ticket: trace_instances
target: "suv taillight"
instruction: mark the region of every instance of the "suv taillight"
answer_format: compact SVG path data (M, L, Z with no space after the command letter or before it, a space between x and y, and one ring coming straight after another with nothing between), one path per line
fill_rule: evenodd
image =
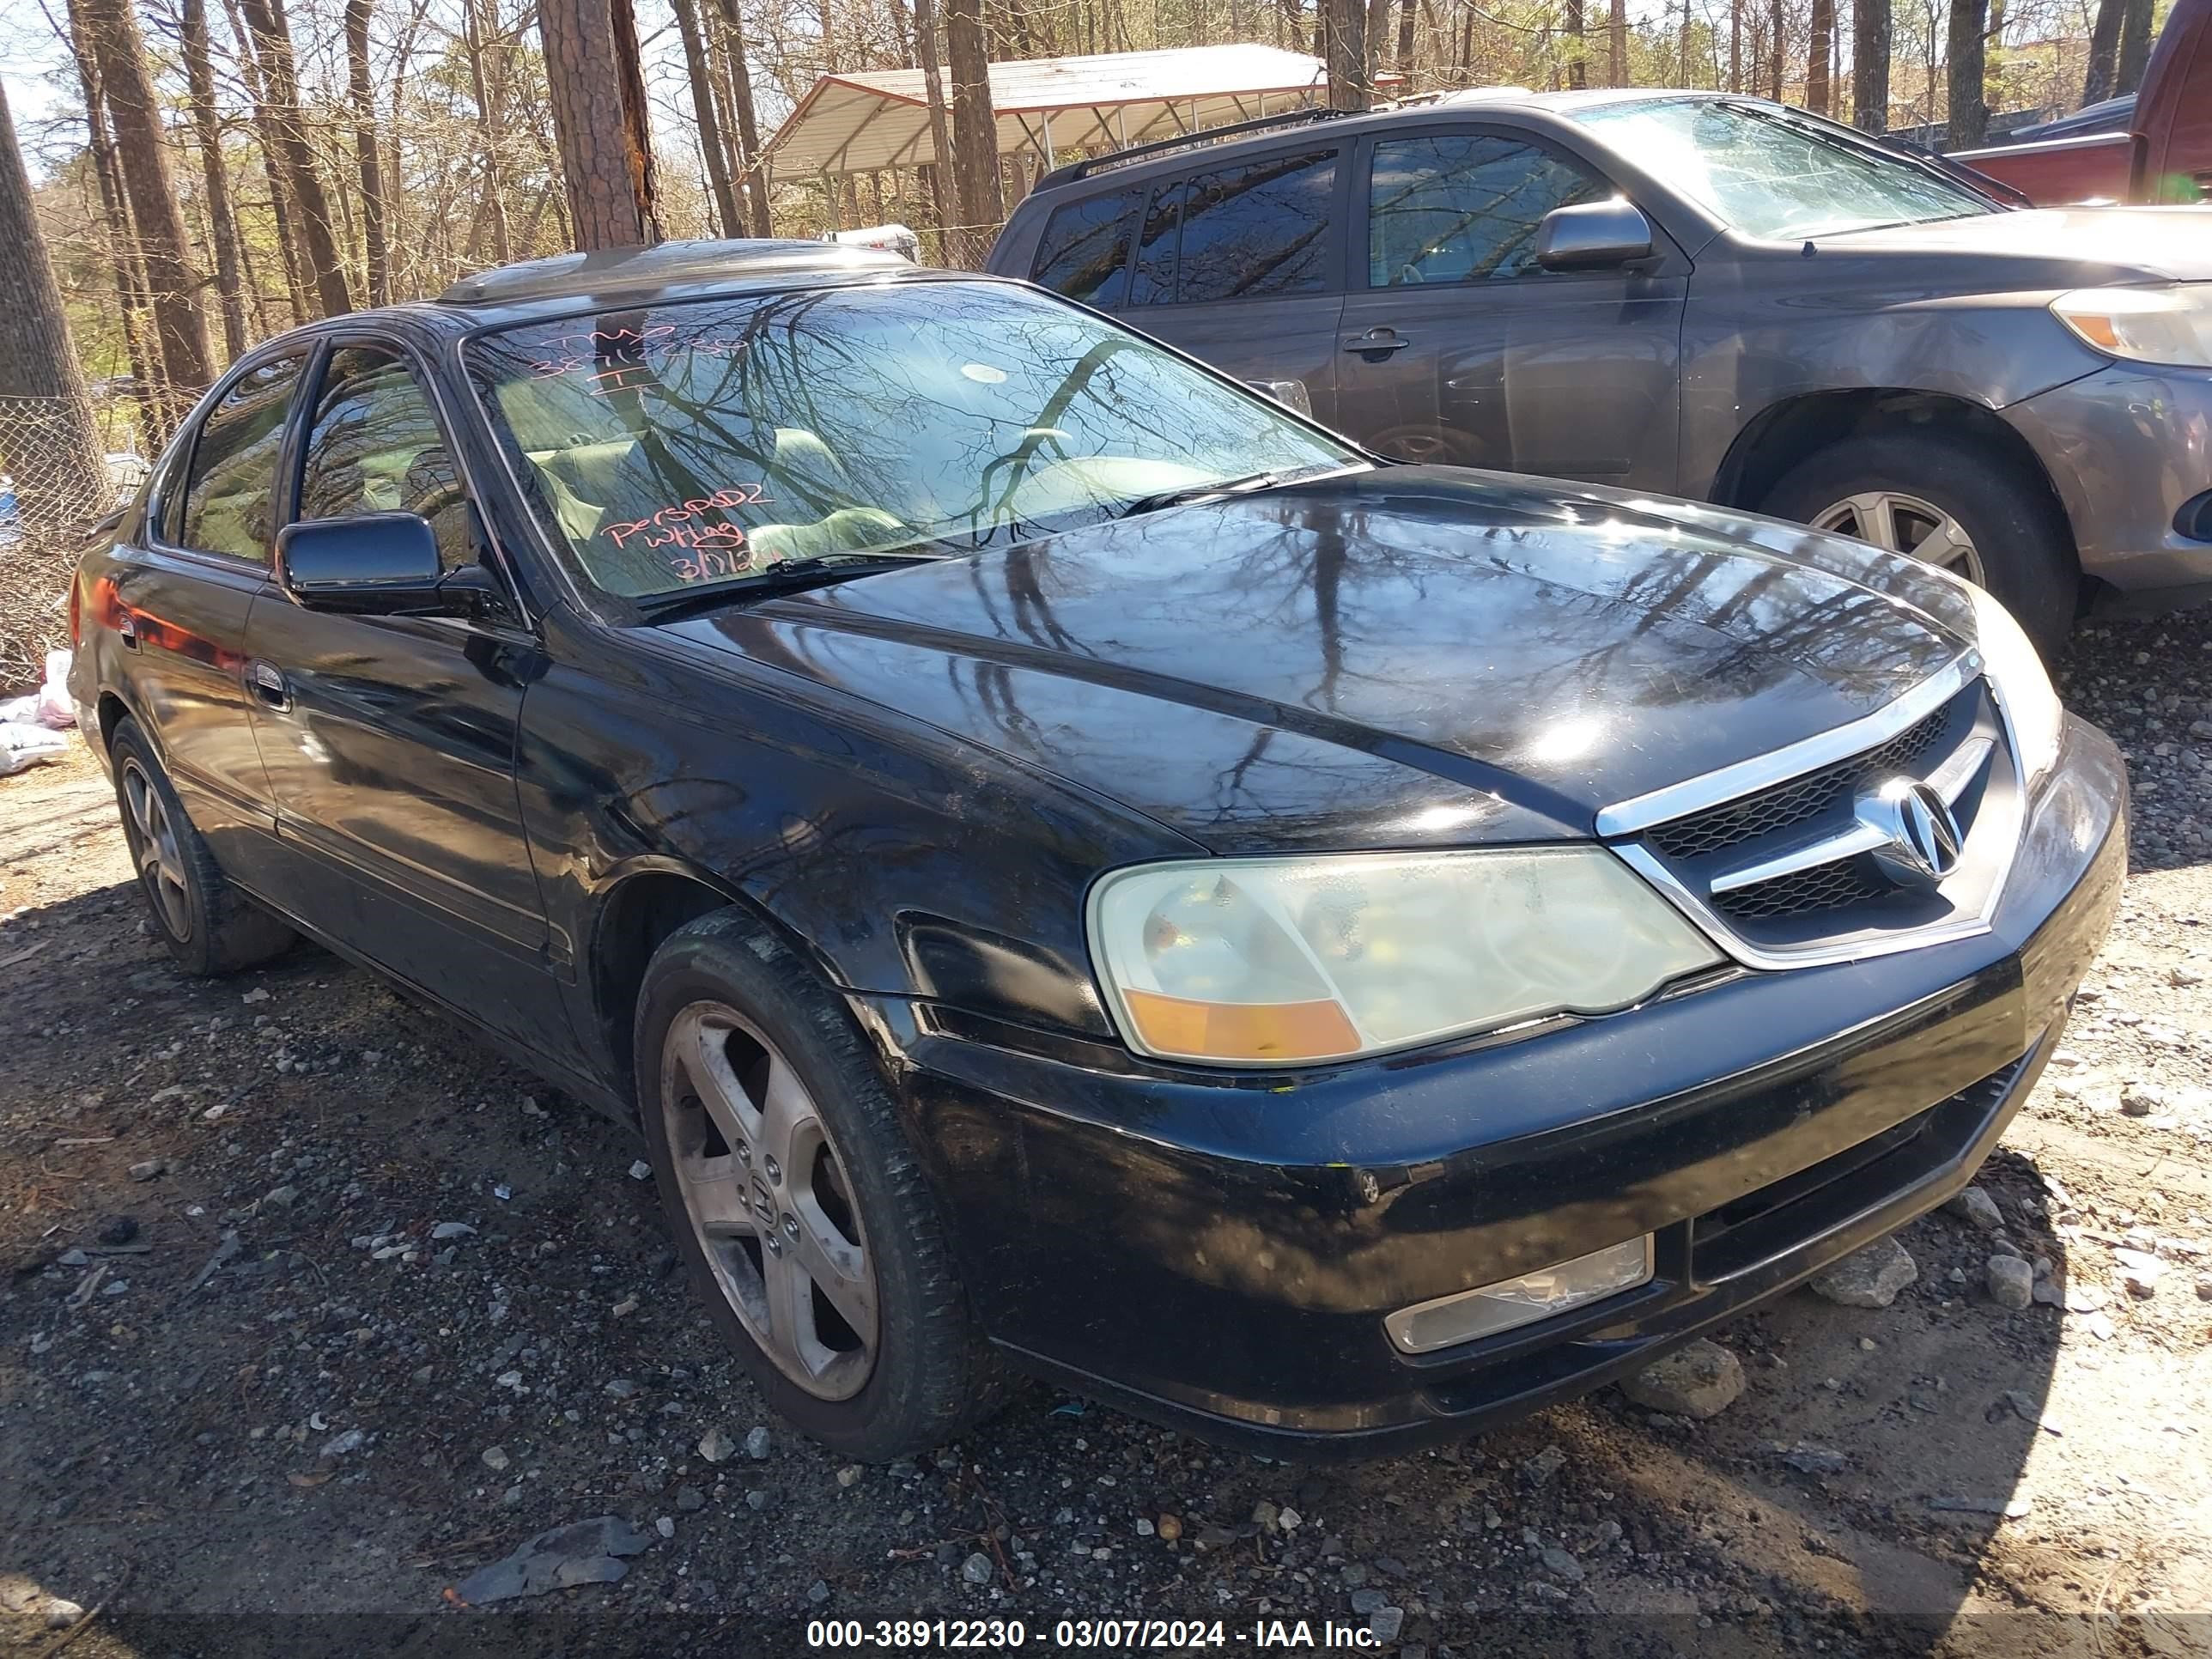
M82 576L72 572L69 592L69 632L73 650L80 647L82 641Z

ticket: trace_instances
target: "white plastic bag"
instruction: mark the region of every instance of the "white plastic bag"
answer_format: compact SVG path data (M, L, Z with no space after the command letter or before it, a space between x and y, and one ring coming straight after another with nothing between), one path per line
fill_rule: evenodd
M0 776L9 775L42 762L61 759L68 749L68 740L55 731L43 726L14 723L0 723Z
M67 682L71 663L71 653L66 650L56 650L46 653L45 678L39 691L37 719L40 724L58 729L73 729L77 722Z

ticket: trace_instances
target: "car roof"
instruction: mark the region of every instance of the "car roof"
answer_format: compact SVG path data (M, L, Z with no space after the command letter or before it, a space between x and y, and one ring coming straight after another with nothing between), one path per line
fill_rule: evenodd
M1613 104L1727 97L1750 102L1765 101L1753 96L1676 88L1593 88L1540 92L1515 86L1489 86L1417 95L1365 112L1302 111L1197 131L1069 163L1042 177L1024 204L1073 185L1132 177L1186 161L1197 154L1232 154L1243 148L1307 136L1317 131L1351 133L1451 116L1468 110L1509 111L1564 117L1585 109Z
M956 279L988 282L1002 280L985 274L919 266L899 254L863 247L805 240L732 239L664 242L655 246L562 254L498 267L461 278L434 299L410 301L324 319L268 340L256 355L294 343L383 327L447 340L494 327L574 314L580 311L627 309L661 301L900 281Z

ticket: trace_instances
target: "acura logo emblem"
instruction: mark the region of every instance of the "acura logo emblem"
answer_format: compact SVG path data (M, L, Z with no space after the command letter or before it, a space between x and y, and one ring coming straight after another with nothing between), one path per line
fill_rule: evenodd
M1882 838L1871 854L1884 873L1898 885L1932 890L1958 866L1963 837L1957 819L1940 793L1925 781L1893 776L1858 796L1855 809L1856 821Z

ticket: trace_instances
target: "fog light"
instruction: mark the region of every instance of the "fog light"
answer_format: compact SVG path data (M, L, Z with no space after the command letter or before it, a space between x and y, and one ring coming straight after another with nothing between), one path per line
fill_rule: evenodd
M1386 1317L1386 1329L1395 1345L1407 1352L1423 1353L1502 1332L1557 1315L1649 1281L1653 1276L1653 1240L1648 1234L1516 1279L1443 1297L1397 1311Z

